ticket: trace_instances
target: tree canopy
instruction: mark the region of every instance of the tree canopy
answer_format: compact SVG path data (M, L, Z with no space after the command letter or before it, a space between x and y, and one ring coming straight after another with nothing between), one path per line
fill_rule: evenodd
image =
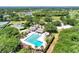
M1 30L0 31L0 52L6 53L13 52L15 50L16 50L17 47L20 43L19 36L19 32L16 28L10 27L6 27L5 29Z
M50 33L55 32L53 33L57 32L57 30L56 26L55 26L51 23L47 23L45 26L45 31L50 32Z

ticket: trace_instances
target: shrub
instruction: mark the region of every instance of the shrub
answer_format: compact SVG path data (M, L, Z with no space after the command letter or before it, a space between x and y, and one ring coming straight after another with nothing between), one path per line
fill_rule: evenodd
M17 53L31 53L31 50L24 48L23 48Z
M59 21L56 21L52 22L55 26L61 26L61 22Z

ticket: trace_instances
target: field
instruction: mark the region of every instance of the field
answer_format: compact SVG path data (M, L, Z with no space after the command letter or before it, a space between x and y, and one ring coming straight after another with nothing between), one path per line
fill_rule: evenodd
M53 52L56 53L78 53L79 51L79 27L74 27L72 28L63 30L60 34L59 36L59 40L56 45Z
M56 21L56 20L59 21L60 19L59 15L58 17L56 16L52 16L52 19Z
M18 21L20 22L16 21L12 21L8 24L19 24L27 22L25 21Z

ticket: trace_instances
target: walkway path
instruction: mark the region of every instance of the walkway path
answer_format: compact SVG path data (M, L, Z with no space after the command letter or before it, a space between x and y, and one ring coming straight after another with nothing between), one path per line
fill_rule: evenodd
M55 33L55 38L51 44L49 48L46 53L52 53L53 50L56 44L59 39L59 35L60 31L56 34Z

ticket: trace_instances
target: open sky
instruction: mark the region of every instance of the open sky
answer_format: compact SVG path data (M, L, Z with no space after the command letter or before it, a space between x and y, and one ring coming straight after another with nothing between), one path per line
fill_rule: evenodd
M79 6L79 0L0 0L0 6Z

